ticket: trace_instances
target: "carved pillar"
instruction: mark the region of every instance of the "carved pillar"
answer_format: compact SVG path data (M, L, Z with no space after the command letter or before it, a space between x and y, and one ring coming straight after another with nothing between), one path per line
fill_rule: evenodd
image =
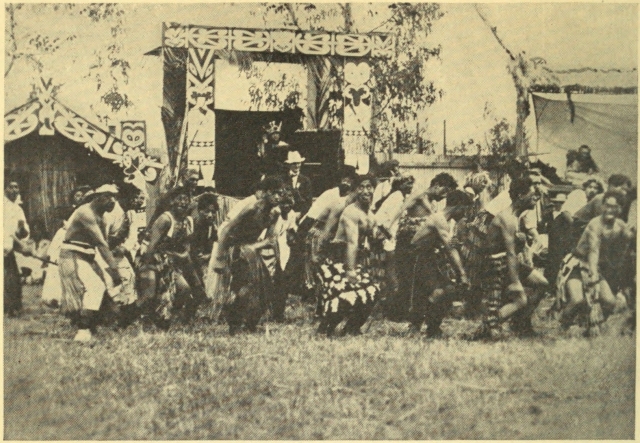
M201 186L215 186L214 176L215 166L215 127L214 94L215 62L213 49L205 49L197 47L197 40L189 39L187 74L187 129L183 149L188 150L188 162L190 167L197 167L202 175Z
M371 68L367 60L349 59L344 62L344 83L342 92L344 101L343 146L345 153L345 164L356 166L359 174L366 174L369 170L369 162L372 146L370 135L371 131L372 104L371 89Z

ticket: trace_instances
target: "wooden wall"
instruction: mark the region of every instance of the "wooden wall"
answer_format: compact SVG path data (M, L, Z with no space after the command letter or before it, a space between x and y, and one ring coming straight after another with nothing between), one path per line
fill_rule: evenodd
M70 140L57 133L52 136L41 136L36 131L22 138L5 144L4 148L5 174L15 175L19 182L25 214L30 225L44 230L49 239L61 225L60 214L63 208L70 205L69 197L72 190L77 186L85 184L92 186L96 186L109 181L119 182L124 178L119 167L91 152L81 144Z

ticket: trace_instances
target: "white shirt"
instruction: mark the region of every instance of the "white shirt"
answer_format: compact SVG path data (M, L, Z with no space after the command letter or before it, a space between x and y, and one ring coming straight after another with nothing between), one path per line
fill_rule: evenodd
M376 203L386 196L391 192L392 183L392 179L386 179L379 182L374 191L371 207L375 209Z
M125 213L119 202L115 201L115 206L113 210L109 212L105 212L103 218L107 237L114 235L120 230L124 222Z
M4 247L4 255L6 255L13 251L14 245L14 241L13 237L17 234L19 223L22 221L28 233L29 229L23 209L18 203L18 199L14 202L10 201L5 195L4 199L3 220L4 226L3 230L4 234L3 249Z
M573 216L579 210L587 204L587 199L585 191L582 189L576 189L569 194L561 209L562 212L567 211Z
M321 221L325 221L329 214L331 208L341 204L343 205L346 200L347 196L340 196L339 188L335 187L328 190L321 194L313 203L306 216L315 220Z
M279 255L279 261L281 269L284 270L288 262L290 255L290 248L287 242L287 232L292 229L297 232L296 220L299 214L291 209L286 220L281 215L279 216L275 226L275 232L277 236Z
M292 184L292 188L295 189L297 189L298 185L299 174L297 175L291 175L289 176Z
M630 210L629 210L627 226L629 227L633 227L635 229L637 225L637 200L633 200L630 206Z
M498 194L495 198L488 203L485 208L487 212L495 216L503 210L510 206L512 202L508 191L504 190Z
M404 202L404 196L401 191L395 191L384 201L377 212L374 217L376 224L383 227L392 235L392 239L385 239L383 242L383 246L386 251L391 251L395 250L395 238L398 230L399 222L399 217L396 217Z

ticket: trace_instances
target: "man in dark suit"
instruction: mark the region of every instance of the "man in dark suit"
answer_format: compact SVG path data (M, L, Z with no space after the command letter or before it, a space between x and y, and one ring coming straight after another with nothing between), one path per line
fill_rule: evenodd
M310 178L300 173L302 164L305 160L305 158L301 156L299 152L294 150L288 152L287 158L284 163L289 170L284 180L286 184L290 185L293 191L294 204L292 209L297 212L302 216L308 212L312 202L312 190Z

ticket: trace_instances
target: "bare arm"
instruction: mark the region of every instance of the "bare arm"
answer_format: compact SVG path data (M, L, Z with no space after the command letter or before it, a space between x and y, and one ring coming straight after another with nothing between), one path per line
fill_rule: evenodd
M588 254L587 259L593 283L599 279L598 267L600 250L601 237L601 233L597 225L590 222L586 229L588 244Z
M450 231L448 224L438 220L435 224L435 228L438 236L442 242L444 248L450 260L454 265L460 277L463 282L467 282L466 272L462 264L462 261L458 252L454 247L452 247Z
M424 202L425 199L429 200L428 197L428 193L430 188L418 192L414 192L406 198L403 204L399 210L391 221L391 225L398 219L399 219L404 212L415 205L420 201ZM424 206L428 208L429 210L428 206Z
M340 220L346 241L345 269L349 277L351 277L350 273L355 272L357 258L359 234L359 227L357 217L350 211L345 211L341 217Z
M254 203L246 206L226 223L219 232L218 241L217 256L215 257L214 268L217 272L221 272L227 268L226 257L231 244L232 234L245 219L253 215L255 211L255 207L257 203Z
M408 209L415 205L418 200L426 191L418 194L413 194L407 197L403 204L390 222L392 224L401 217L404 212Z
M255 204L251 204L244 207L241 211L228 221L228 223L221 229L219 233L218 248L218 256L222 258L226 253L229 247L232 232L236 229L245 218L253 214Z
M150 237L150 241L145 254L149 255L153 255L155 253L160 242L166 235L168 232L171 224L171 220L163 214L155 220L151 228Z

